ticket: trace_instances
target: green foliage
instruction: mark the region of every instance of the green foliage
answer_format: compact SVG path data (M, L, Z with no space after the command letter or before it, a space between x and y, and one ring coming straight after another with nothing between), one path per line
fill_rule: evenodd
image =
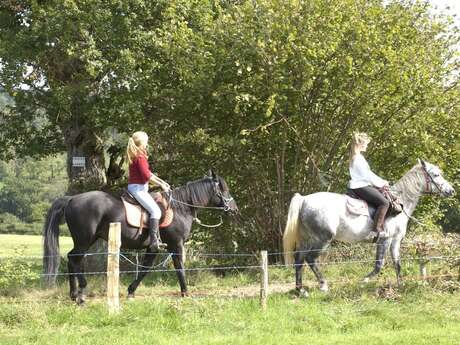
M17 158L8 162L0 161L0 214L8 214L2 216L0 220L0 226L7 226L7 224L14 227L19 223L18 219L23 222L31 223L36 222L42 222L53 200L64 194L67 186L67 176L65 168L65 160L63 155L49 157L45 159L24 158L24 159ZM17 219L11 219L13 214ZM41 230L41 225L37 227Z
M24 254L24 250L20 248L17 248L13 256L7 257L0 257L0 295L9 294L13 293L14 291L31 285L35 281L39 281L40 275L34 266L34 263L26 258L23 258Z
M243 222L215 232L198 229L194 236L214 250L252 251L279 248L289 200L294 192L309 193L322 190L343 192L347 179L347 149L351 133L356 130L367 131L373 139L368 156L374 171L390 180L396 180L413 165L419 157L441 166L448 177L458 176L460 131L459 126L457 55L459 33L448 17L431 15L427 3L401 0L387 1L293 1L266 0L250 1L171 0L153 1L59 1L49 2L22 2L16 6L10 4L0 9L0 51L3 67L0 72L6 91L15 98L15 106L8 106L0 123L0 146L16 149L18 154L46 154L67 149L69 157L77 153L86 156L91 165L82 179L97 187L103 181L104 147L109 126L125 134L142 128L151 134L155 172L176 186L201 176L211 167L225 177L240 207ZM436 223L440 216L431 217L439 202L426 201L417 215ZM39 204L35 212L26 212L30 220L42 212ZM458 201L448 207L458 209ZM8 149L0 154L12 155Z
M262 0L257 2L245 1L220 9L211 29L203 31L212 59L188 84L186 95L176 94L175 112L171 130L158 132L165 155L173 147L178 154L176 158L159 166L160 171L171 171L182 179L204 171L203 162L207 162L228 179L243 214L244 224L237 224L229 230L204 235L208 243L222 245L224 250L233 250L231 239L238 242L240 250L256 250L260 248L278 248L290 197L295 192L308 193L325 190L343 192L348 178L348 144L353 130L367 131L373 139L369 156L373 169L387 179L396 180L416 163L417 156L444 167L447 177L456 176L459 154L458 95L456 61L451 48L459 41L458 30L449 31L447 18L432 18L424 4L394 1L385 6L378 1L311 1L307 2ZM439 217L432 217L438 201L422 204L421 212L435 224ZM182 62L179 58L175 64L179 69Z

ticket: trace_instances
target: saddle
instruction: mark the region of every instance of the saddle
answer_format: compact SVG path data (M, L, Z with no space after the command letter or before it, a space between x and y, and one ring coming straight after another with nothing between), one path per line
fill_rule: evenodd
M348 212L352 214L369 216L372 220L374 218L376 211L376 207L375 207L359 197L352 189L347 189L346 196L346 207ZM387 189L380 190L385 198L389 201L390 205L385 217L395 216L403 211L403 205L399 198L393 194Z
M148 228L149 224L149 214L128 191L125 190L122 195L121 199L125 208L126 220L128 224L141 230L144 228ZM169 202L161 193L157 192L152 194L152 196L160 208L162 215L159 222L160 223L159 227L162 228L168 227L172 222L174 217L174 213L172 209L169 204Z

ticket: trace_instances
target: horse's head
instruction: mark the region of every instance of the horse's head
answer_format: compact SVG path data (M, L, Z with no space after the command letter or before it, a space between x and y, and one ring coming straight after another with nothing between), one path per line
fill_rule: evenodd
M236 202L231 195L228 187L224 179L213 172L215 171L210 170L207 177L209 177L212 181L214 194L211 199L210 203L217 207L223 207L225 212L235 213L238 212L238 208Z
M425 179L425 188L424 192L428 194L438 194L442 196L449 197L454 195L455 191L451 184L442 176L442 172L439 167L436 166L423 160L419 159L420 167L424 175Z

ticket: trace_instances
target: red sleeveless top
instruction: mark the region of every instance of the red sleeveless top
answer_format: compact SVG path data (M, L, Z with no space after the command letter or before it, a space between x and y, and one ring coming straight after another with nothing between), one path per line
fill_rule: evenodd
M143 184L147 183L152 175L153 175L150 169L146 156L141 154L137 156L129 166L128 184Z

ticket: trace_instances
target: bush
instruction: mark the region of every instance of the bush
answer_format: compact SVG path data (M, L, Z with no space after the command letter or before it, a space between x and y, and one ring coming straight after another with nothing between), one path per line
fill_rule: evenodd
M0 295L10 295L13 291L17 292L18 289L31 284L31 283L39 280L40 275L34 267L34 265L31 261L27 261L24 257L24 249L15 249L15 256L0 258Z
M43 226L42 222L25 223L20 220L15 216L9 213L2 213L0 216L0 234L18 234L25 235L23 234L32 235L41 235Z

